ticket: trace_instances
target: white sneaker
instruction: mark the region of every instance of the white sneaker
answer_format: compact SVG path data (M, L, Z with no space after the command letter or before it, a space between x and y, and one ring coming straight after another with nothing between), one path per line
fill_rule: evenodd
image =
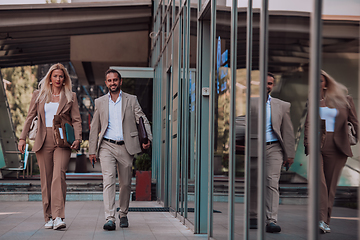
M45 223L44 227L46 228L44 229L53 229L54 222L52 218L51 217L49 221Z
M326 233L327 232L326 229L326 223L324 221L320 221L319 224L320 232L322 233Z
M331 232L330 226L329 228L329 225L324 222L325 230L328 234L329 233Z
M56 217L55 221L54 219L54 224L53 229L55 230L63 228L66 228L66 225L64 221L61 221L63 220L59 217Z

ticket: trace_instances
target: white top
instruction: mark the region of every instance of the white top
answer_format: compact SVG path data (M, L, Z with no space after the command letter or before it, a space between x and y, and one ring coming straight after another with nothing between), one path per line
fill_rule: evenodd
M269 142L278 141L278 139L276 135L273 130L271 120L271 97L269 94L266 104L266 142Z
M109 94L108 92L109 100L109 111L108 126L106 132L105 131L104 138L105 138L117 141L124 140L123 135L121 112L122 104L122 91L120 91L119 95L115 103L111 98L110 92Z
M49 103L45 103L44 109L45 111L45 117L46 127L52 127L53 125L54 114L55 116L60 103L57 102L51 102Z
M335 108L324 107L320 107L319 111L320 113L320 118L324 120L325 120L326 130L328 132L334 132L335 124L335 119L338 113L338 110Z

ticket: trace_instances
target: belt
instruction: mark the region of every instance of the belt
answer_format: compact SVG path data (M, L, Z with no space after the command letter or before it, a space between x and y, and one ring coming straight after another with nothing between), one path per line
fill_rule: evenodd
M273 141L269 142L266 142L266 145L270 145L280 142L278 141Z
M113 143L119 145L123 145L124 143L124 141L123 140L117 141L105 138L102 139L111 143Z

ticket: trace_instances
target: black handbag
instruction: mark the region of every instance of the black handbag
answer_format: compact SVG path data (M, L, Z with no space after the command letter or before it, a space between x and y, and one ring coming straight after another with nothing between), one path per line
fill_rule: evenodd
M138 131L138 135L141 149L144 150L142 147L142 144L147 144L148 142L148 137L145 127L144 121L142 117L139 118Z

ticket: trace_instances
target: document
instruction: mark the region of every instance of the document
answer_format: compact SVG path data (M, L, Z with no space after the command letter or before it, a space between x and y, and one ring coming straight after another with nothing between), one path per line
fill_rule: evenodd
M60 138L63 139L64 139L63 132L62 128L59 128Z

